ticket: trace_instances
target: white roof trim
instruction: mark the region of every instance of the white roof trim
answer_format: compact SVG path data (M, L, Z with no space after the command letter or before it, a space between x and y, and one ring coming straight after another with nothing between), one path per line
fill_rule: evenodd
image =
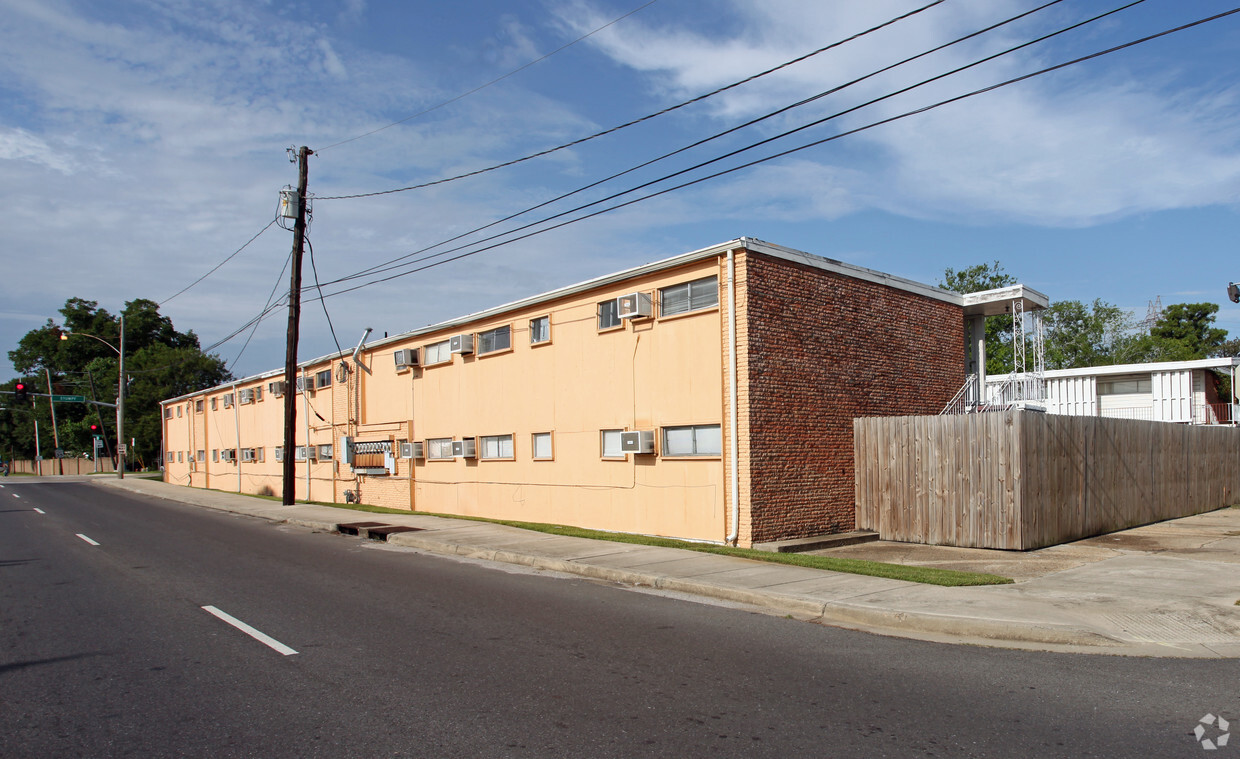
M1044 373L1046 379L1133 374L1147 374L1205 369L1226 368L1240 366L1240 357L1229 357L1177 362L1157 362L1090 367L1056 370L1048 370ZM1007 374L987 374L987 383L1004 381L1011 375Z

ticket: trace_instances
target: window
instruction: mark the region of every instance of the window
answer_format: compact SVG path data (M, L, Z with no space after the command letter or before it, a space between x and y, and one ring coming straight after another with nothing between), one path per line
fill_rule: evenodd
M265 461L265 450L262 446L258 448L254 449L256 453L256 460L261 463Z
M721 425L700 425L663 427L662 456L721 456L722 450Z
M176 412L177 418L181 418L182 414L182 410L181 406L178 405L176 408Z
M428 460L448 460L453 458L452 445L452 438L436 438L426 440L426 456Z
M195 413L203 413L204 409L204 400L197 400L195 403Z
M482 354L504 350L511 348L511 328L508 324L491 330L479 332L477 336L477 353Z
M513 435L504 435L482 436L481 441L481 459L514 459L513 442Z
M225 409L232 407L234 401L234 397L232 393L223 395L223 405Z
M328 460L332 459L333 451L333 444L325 444L318 446L318 458L321 460Z
M1105 381L1098 381L1097 390L1098 395L1108 395L1152 393L1152 380L1148 378L1127 378Z
M218 399L213 396L210 400L210 407L212 411L216 411L218 407Z
M283 462L284 458L284 450L282 446L277 446L274 450L275 462Z
M164 419L170 419L173 415L173 411L171 407L165 407L164 412Z
M532 345L546 343L550 341L550 327L549 316L543 316L530 320L529 324L530 344Z
M716 306L718 302L718 285L717 276L708 277L659 289L659 304L660 316L668 316Z
M175 454L172 452L168 452L167 455L167 463L174 463L174 458Z
M611 299L598 303L598 330L604 330L619 326L623 323L619 317L616 299Z
M205 462L205 450L199 449L196 456L196 461Z
M626 454L621 450L621 436L622 430L618 429L601 431L601 454L603 458L624 458Z
M178 463L184 463L184 452L180 451L177 452L177 457Z
M451 361L450 341L446 340L444 341L424 346L423 351L423 365L426 366Z
M212 461L218 463L219 461L219 449L212 449Z
M552 435L549 431L540 433L533 433L532 438L532 458L536 460L549 460L553 458Z
M315 378L315 388L323 388L331 386L332 382L332 371L330 368L316 373Z

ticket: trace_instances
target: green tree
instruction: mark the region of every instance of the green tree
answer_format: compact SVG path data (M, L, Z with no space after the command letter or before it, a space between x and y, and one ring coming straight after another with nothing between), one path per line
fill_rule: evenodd
M1131 348L1133 323L1129 312L1096 298L1091 307L1074 300L1054 302L1043 314L1045 360L1047 369L1062 369L1119 364Z
M1011 286L1017 284L1016 278L1003 270L1003 266L996 260L989 264L983 263L958 270L948 267L938 287L960 293L971 293ZM986 373L998 374L1012 372L1014 358L1011 338L1012 318L1009 314L986 317Z
M144 463L157 462L161 444L160 400L232 380L222 358L204 353L194 332L178 332L169 318L158 313L158 304L142 298L125 303L124 314L127 387L125 423L126 437L135 439L132 459ZM112 404L116 398L118 373L117 353L106 345L119 346L120 319L99 307L96 302L72 297L61 310L62 324L49 320L44 326L26 333L8 357L36 392L44 392L50 375L53 393L78 395ZM35 421L38 425L41 456L52 456L52 428L47 398L36 398L29 407L10 407L0 413L0 449L6 457L26 458L35 456ZM88 454L92 448L90 423L102 424L107 436L115 437L115 412L110 407L99 410L91 404L56 404L56 416L61 445L68 455ZM63 332L79 334L61 339Z
M1228 343L1226 330L1214 326L1218 305L1211 303L1180 303L1167 306L1148 333L1138 336L1130 345L1126 358L1128 362L1185 361L1218 356Z

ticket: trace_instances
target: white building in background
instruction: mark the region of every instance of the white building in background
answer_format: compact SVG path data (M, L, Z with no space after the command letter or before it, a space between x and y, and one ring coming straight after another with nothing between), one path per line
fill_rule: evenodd
M1236 406L1229 402L1219 384L1219 372L1230 377L1232 389L1236 387L1236 368L1240 363L1240 358L1219 358L1190 361L1119 365L1045 371L1045 400L1038 402L1050 413L1067 415L1096 416L1197 424L1231 424L1240 419ZM1009 375L988 375L986 379L987 397L997 393L1009 379Z

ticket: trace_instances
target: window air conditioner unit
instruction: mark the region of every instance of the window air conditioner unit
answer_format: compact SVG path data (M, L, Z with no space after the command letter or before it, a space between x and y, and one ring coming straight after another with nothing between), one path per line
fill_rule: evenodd
M287 387L285 381L275 381L268 383L268 390L273 396L278 397L283 395Z
M242 458L243 462L251 462L255 460L256 456L254 449L242 449Z
M453 458L476 458L476 438L465 438L458 441L453 441L452 446Z
M317 458L320 460L331 460L333 452L331 444L317 446Z
M653 454L655 450L655 443L654 432L649 430L640 430L638 431L626 431L621 433L620 447L622 452L638 454Z
M424 459L424 442L420 441L400 443L400 457L404 459Z
M620 319L643 318L651 317L653 313L651 294L646 292L636 292L617 298L617 314Z
M255 394L253 389L243 389L239 391L239 404L244 405L253 403L255 398Z
M414 348L410 348L395 351L394 355L395 365L398 370L411 367L418 366L418 351Z
M230 393L223 396L223 407L226 409L232 407L233 403L233 394Z
M474 353L474 335L471 333L454 336L450 338L450 352L453 354L470 354Z
M339 449L342 453L344 463L350 465L354 464L354 453L353 436L343 435L339 439Z

